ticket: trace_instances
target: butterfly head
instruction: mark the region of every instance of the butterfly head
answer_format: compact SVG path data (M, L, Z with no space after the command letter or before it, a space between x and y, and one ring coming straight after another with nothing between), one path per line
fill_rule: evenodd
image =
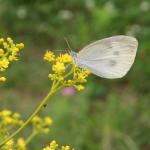
M70 52L72 53L70 53L73 58L75 59L77 57L77 53L72 51Z

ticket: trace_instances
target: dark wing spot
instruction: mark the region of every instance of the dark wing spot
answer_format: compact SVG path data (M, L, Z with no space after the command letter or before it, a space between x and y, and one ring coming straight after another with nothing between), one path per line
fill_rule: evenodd
M110 60L109 63L110 68L111 67L116 66L117 62L114 60Z
M134 53L135 51L135 45L129 45L129 49L131 53Z
M134 49L131 49L131 53L134 53Z
M119 51L115 51L114 50L113 55L118 56L120 54Z

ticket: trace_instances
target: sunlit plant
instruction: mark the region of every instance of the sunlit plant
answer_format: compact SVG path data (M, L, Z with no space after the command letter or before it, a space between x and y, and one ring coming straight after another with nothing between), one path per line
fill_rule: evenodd
M47 102L51 96L60 90L65 87L73 87L77 90L79 91L84 89L84 85L83 84L87 81L86 79L90 73L88 70L82 69L79 68L74 61L74 60L71 55L67 53L63 54L59 54L57 57L52 51L47 50L45 54L44 55L43 59L48 62L50 66L50 70L48 76L49 79L51 83L51 85L50 89L48 93L35 110L29 117L26 121L21 120L21 115L17 113L12 113L12 112L8 110L4 110L0 112L0 128L3 130L0 130L0 148L3 150L13 150L14 148L18 150L26 150L27 148L28 143L32 141L33 138L39 134L43 133L45 134L49 132L50 131L49 127L50 127L52 123L52 119L49 117L42 118L38 116L37 115L42 108ZM15 44L11 38L7 38L5 41L2 37L0 40L0 71L1 73L5 71L9 66L9 64L13 61L19 60L18 59L18 55L21 49L25 47L23 43ZM27 125L32 125L32 131L30 136L26 139L22 137L16 139L16 135L22 131ZM59 148L57 143L55 142L57 141L52 141L49 146L48 146L42 149L45 150L55 150L59 149L64 150L70 150L72 149L68 146L63 146ZM0 78L0 82L5 81L7 77L1 76Z
M11 38L7 38L6 40L2 38L0 38L0 73L4 72L9 66L12 61L17 61L18 59L18 55L20 51L20 50L24 48L24 44L23 43L19 43L15 44ZM7 80L6 79L6 77L0 75L0 82L3 81Z

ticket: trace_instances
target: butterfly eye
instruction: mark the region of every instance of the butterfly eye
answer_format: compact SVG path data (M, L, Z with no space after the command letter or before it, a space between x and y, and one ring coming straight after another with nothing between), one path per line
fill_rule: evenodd
M116 66L117 62L114 60L110 60L109 63L110 68L111 67Z

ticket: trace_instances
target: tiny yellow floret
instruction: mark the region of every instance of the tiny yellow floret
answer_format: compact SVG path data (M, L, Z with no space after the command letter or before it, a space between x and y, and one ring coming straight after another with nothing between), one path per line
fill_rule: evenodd
M72 56L71 56L67 53L63 54L60 54L62 55L58 56L56 60L59 62L66 63L71 63L73 60Z
M46 51L46 52L43 59L47 61L52 62L55 60L55 56L53 52L51 51Z
M50 144L50 145L42 149L45 150L57 150L55 149L59 146L58 145L54 139Z
M8 69L9 62L5 57L4 59L0 60L0 71L4 71L7 67Z
M72 56L70 56L70 55L66 53L67 54L63 54L62 56L64 64L65 63L71 63L73 60Z
M4 54L4 50L2 49L0 49L0 56L1 58Z
M4 41L4 38L0 38L0 43L1 45Z
M85 88L85 87L81 85L78 85L74 87L79 91L86 89Z
M8 44L13 44L13 40L9 37L8 36L7 41L10 43Z
M65 70L65 68L64 63L57 62L55 63L57 64L53 65L52 70L57 73L60 74L64 72Z
M6 78L4 77L0 77L0 83L2 80L2 82L6 81Z
M13 120L11 117L7 116L8 117L4 117L3 119L6 124L10 124L14 121Z
M60 148L59 149L58 145L54 139L47 147L43 148L43 150L59 150L57 149L62 150L73 150L75 149L71 149L70 146L63 146Z
M5 146L8 150L11 149L12 149L14 142L14 140L12 139L8 141L5 145Z
M24 44L22 43L18 43L20 44L16 44L16 47L20 49L23 49L24 48Z
M24 139L23 138L19 138L17 141L17 146L18 150L26 150L26 144Z
M71 150L70 147L71 146L62 146L61 150Z
M32 122L36 124L41 122L42 120L39 116L35 116L32 120Z
M14 113L13 116L15 119L18 119L22 116L18 113Z
M53 121L52 120L50 117L45 117L45 119L44 120L47 125L51 125Z
M9 110L4 110L0 112L0 116L7 117L5 116L9 116L13 113Z

